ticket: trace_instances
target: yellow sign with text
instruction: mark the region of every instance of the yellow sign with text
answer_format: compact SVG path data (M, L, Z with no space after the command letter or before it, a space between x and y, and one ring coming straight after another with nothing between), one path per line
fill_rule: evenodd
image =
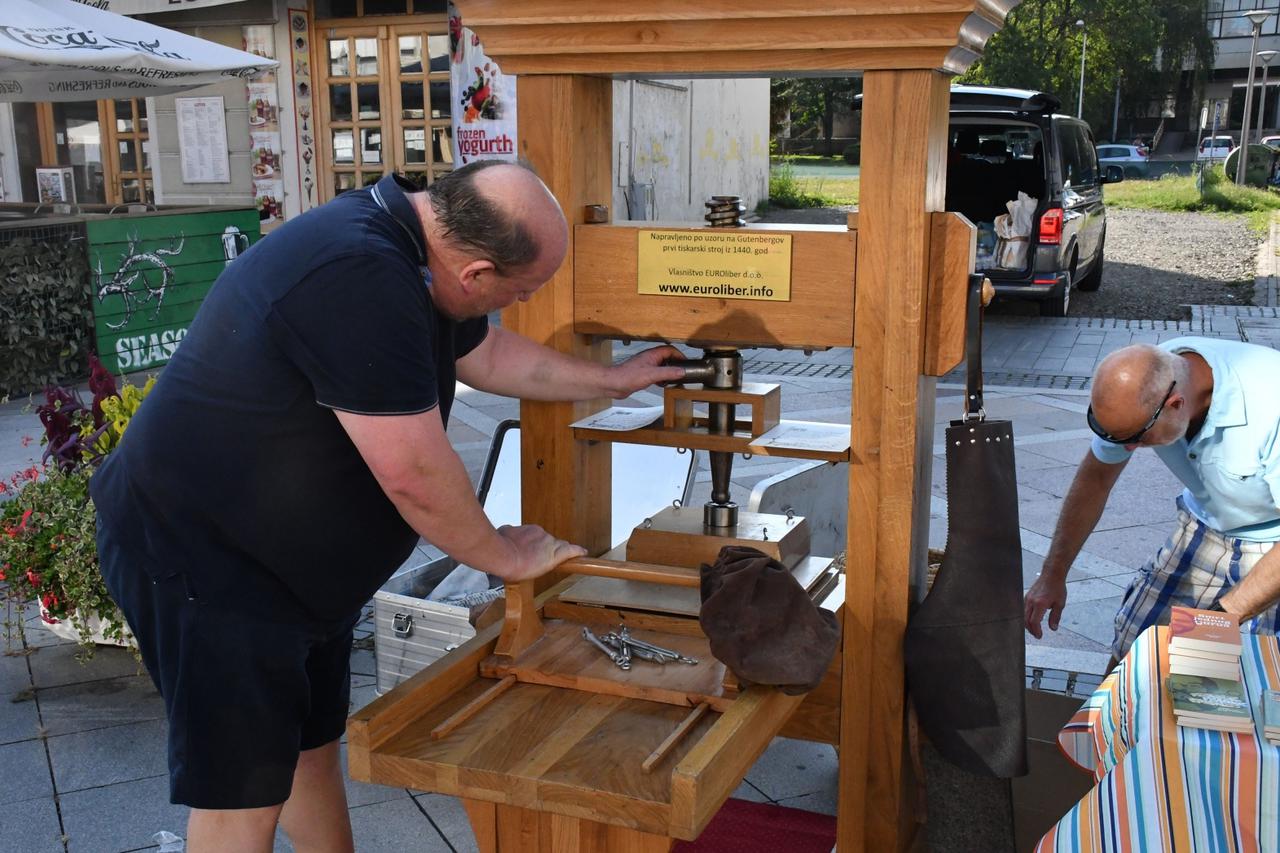
M792 235L745 229L709 229L694 230L639 230L638 235L638 293L654 295L790 302Z

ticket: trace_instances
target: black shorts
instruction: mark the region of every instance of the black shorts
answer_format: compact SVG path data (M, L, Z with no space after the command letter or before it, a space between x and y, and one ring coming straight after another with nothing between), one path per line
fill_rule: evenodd
M341 738L349 708L351 643L357 614L339 624L324 625L293 618L271 618L271 608L261 602L203 599L188 573L158 566L136 552L124 550L101 522L97 539L102 572L111 595L121 607L138 642L142 658L165 703L168 720L168 750L171 802L204 809L241 809L279 805L288 799L299 753Z

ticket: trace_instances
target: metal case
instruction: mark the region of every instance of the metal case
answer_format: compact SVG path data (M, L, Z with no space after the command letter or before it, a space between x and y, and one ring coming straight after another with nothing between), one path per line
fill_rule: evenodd
M450 557L441 558L406 570L392 577L374 596L376 692L382 694L474 636L475 630L470 620L491 598L471 606L428 601L426 597L458 565Z

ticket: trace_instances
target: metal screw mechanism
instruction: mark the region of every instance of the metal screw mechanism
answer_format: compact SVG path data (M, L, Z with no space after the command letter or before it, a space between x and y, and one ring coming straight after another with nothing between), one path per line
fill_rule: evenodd
M708 210L704 217L711 227L741 227L745 226L744 214L746 210L739 196L712 196L710 201L704 202Z
M735 390L742 387L742 359L740 351L732 348L714 348L705 350L701 359L669 359L666 364L683 367L685 371L684 384L699 383L706 389ZM712 478L711 500L704 505L704 526L715 529L733 528L738 524L738 507L730 498L730 488L733 453L726 451L711 451L709 455ZM733 435L735 422L735 407L734 403L712 402L708 404L707 432L714 435Z

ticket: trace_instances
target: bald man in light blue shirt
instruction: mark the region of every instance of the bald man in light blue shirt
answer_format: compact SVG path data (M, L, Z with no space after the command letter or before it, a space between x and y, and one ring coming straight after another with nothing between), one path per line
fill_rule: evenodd
M1186 487L1178 499L1178 529L1131 582L1116 618L1112 652L1118 661L1141 631L1153 624L1166 624L1172 605L1218 609L1238 615L1245 630L1276 634L1280 593L1280 549L1271 549L1280 531L1280 351L1233 341L1186 337L1156 345L1133 345L1114 352L1098 365L1087 420L1096 435L1066 497L1040 576L1025 595L1026 629L1039 639L1046 611L1050 629L1057 630L1065 603L1067 571L1097 523L1114 484L1136 448L1150 447Z

